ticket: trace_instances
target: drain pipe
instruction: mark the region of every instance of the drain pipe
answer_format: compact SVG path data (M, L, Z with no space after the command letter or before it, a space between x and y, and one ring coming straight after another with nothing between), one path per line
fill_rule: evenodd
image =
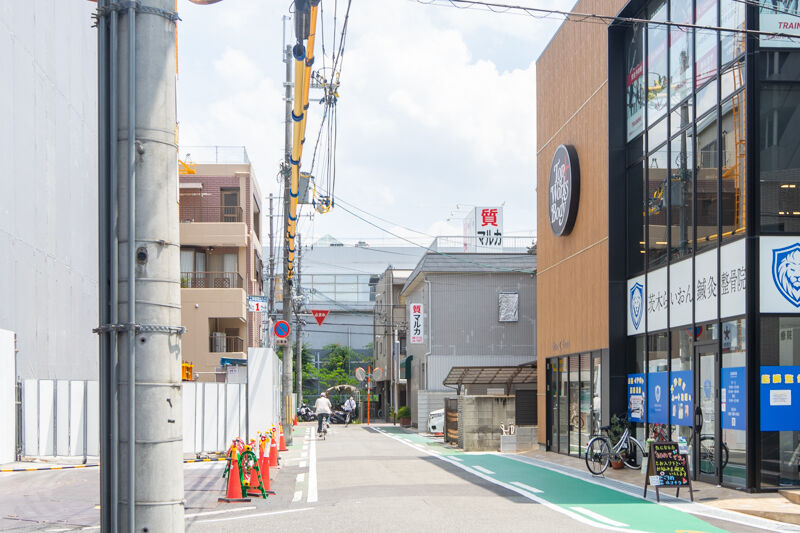
M118 12L115 10L110 13L109 110L109 166L110 170L109 189L110 218L109 222L110 278L109 282L110 298L110 324L119 324L119 235L118 156L119 133L118 128L118 87L119 83L118 60ZM108 375L110 396L109 401L110 447L108 459L104 459L106 467L110 467L110 506L109 521L116 527L119 515L119 367L119 330L109 331L110 343L110 362Z
M128 495L128 532L135 533L136 503L135 481L136 475L136 351L135 345L136 303L135 263L136 257L135 225L136 221L135 207L136 185L136 141L135 137L136 115L136 10L133 4L128 9L128 108L128 148L127 235L127 269L128 327L127 331L128 345Z

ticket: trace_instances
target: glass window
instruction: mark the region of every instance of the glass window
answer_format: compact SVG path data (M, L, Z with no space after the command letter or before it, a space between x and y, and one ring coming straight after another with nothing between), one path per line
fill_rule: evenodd
M554 451L559 451L559 399L560 395L559 390L560 383L559 374L559 358L554 358L550 360L550 406L551 408L550 449Z
M671 141L670 199L671 211L671 242L672 258L676 260L691 255L693 248L693 196L694 164L692 128L685 130Z
M669 357L667 333L663 333L648 336L648 436L654 438L656 434L666 434L669 417L668 408L669 402L661 398L668 398L668 383Z
M697 92L696 97L696 111L698 116L702 115L713 108L717 103L717 80L715 79Z
M648 336L640 335L640 336L629 338L629 348L627 366L629 375L632 373L641 374L645 373L645 349L649 337L653 337L653 335ZM644 434L644 423L631 423L632 432L637 439L643 440Z
M666 142L668 137L667 120L663 119L648 130L648 151L652 152Z
M602 389L601 354L596 352L592 354L592 403L591 407L592 411L592 434L600 434L600 428L603 425L601 413L602 401Z
M698 120L696 126L696 172L695 176L696 184L696 223L697 239L696 248L698 252L716 245L716 241L718 237L718 164L717 141L717 127L716 114L712 113Z
M800 86L792 85L763 84L761 91L760 127L761 139L760 164L761 196L761 223L763 232L793 232L800 231L800 152L797 148L800 137L800 121L797 116L800 111Z
M644 36L643 25L635 24L626 32L626 104L627 126L627 140L629 141L638 135L643 131L644 121L645 84L644 67Z
M732 98L721 104L722 145L722 233L723 239L738 235L743 235L745 231L745 197L746 193L745 182L746 163L745 114L745 91L737 92Z
M746 482L746 431L747 421L746 400L747 396L746 379L746 319L739 319L722 323L722 366L720 383L722 440L723 446L722 450L723 482L744 488Z
M648 185L646 198L648 214L647 260L649 270L666 264L667 254L667 192L668 152L666 144L658 150L650 154L648 158Z
M678 26L670 26L670 97L671 107L678 104L690 95L692 88L692 73L693 57L692 52L693 38L692 29ZM671 0L671 22L692 24L693 0Z
M569 435L568 431L569 425L569 384L568 361L568 357L562 357L558 359L559 365L559 387L558 392L559 396L558 400L559 406L559 444L558 451L563 454L569 454Z
M689 442L692 430L693 411L690 405L692 401L687 401L693 394L692 364L693 354L693 344L690 336L691 328L681 328L671 332L670 358L671 362L669 386L670 390L670 407L671 439L676 440L683 436ZM676 389L680 388L680 392Z
M795 51L769 51L763 48L760 52L760 59L759 64L761 81L795 81L800 79L800 54Z
M717 31L695 29L695 88L699 87L717 75ZM696 14L698 26L717 26L717 0L697 0Z
M720 98L723 100L733 93L740 89L744 86L744 61L740 60L725 67L722 72L721 77L721 94Z
M591 435L590 431L591 427L589 423L591 416L591 376L590 353L584 353L580 355L580 376L579 407L580 411L579 422L580 439L579 450L581 456Z
M745 22L745 3L738 0L720 0L720 12L721 14L720 27L735 29L740 29L744 28ZM746 35L743 33L722 31L720 36L721 42L721 59L723 65L729 62L735 58L745 53L745 47Z
M656 24L648 24L647 32L648 38L648 50L647 57L648 61L647 74L647 120L648 126L663 116L666 111L667 103L668 70L667 59L667 30L664 25ZM650 19L656 21L667 21L667 5L666 1L654 2L649 15Z
M570 444L569 455L580 455L580 438L579 434L580 422L580 407L579 403L580 395L580 357L576 355L568 357L569 365L569 440Z
M769 406L761 405L761 467L760 478L761 488L796 486L800 485L800 472L797 465L797 458L800 453L800 431L788 430L764 430L775 426L776 421L773 417ZM795 380L800 371L800 316L778 317L761 318L760 375L765 373L782 377L786 374L793 375ZM786 367L779 372L765 367ZM794 420L781 419L778 414L778 424L782 420L791 424Z
M627 265L628 277L643 272L644 268L645 250L646 252L644 235L645 227L644 192L644 174L643 164L641 162L628 169L627 178L627 207L628 211L627 224L628 263Z

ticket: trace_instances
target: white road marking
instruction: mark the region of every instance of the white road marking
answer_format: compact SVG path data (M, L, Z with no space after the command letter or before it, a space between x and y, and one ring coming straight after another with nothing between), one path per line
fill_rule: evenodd
M214 511L202 512L190 514L185 514L183 518L190 518L202 516L209 516L234 512L241 512L241 511L257 509L257 506L248 506L234 509L230 509Z
M299 467L301 468L305 468L307 466L307 462L305 461L300 461L299 463Z
M300 509L292 509L272 512L251 514L225 518L205 520L200 520L195 523L209 523L229 521L252 518L264 517L283 514L300 512L313 510L313 508L302 508Z
M309 503L318 502L318 497L316 459L316 441L312 441L310 448L310 454L308 476L307 497L306 501ZM305 466L305 462L301 462L301 466Z
M460 458L455 456L447 456L451 459L459 462L463 462L464 461Z
M494 472L488 469L478 465L474 465L473 468L479 471L484 473L485 474L492 475L496 474Z
M294 503L299 502L302 498L302 494L303 494L302 490L299 490L295 491L292 501L292 503Z
M510 483L531 493L542 493L543 491L541 490L520 482L516 481Z
M296 479L297 483L301 483L304 481L305 475L304 473L298 473Z
M620 527L628 527L627 524L616 521L585 508L576 506L572 506L570 509L585 515L593 519L611 526Z

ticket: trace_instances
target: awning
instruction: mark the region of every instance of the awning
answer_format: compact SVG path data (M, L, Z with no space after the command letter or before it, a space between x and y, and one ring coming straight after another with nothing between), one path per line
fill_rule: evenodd
M508 389L512 385L531 384L537 382L537 364L534 362L523 365L515 366L453 366L442 384L448 387L460 389L462 385L502 385Z

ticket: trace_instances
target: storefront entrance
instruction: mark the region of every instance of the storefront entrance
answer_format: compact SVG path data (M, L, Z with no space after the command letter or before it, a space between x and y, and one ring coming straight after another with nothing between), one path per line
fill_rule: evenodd
M714 342L695 346L695 366L697 373L695 397L699 399L695 407L694 420L693 442L692 450L694 455L693 460L695 467L695 479L716 484L720 483L720 452L725 446L717 446L716 442L721 442L721 433L719 411L719 389L720 361L718 343Z

